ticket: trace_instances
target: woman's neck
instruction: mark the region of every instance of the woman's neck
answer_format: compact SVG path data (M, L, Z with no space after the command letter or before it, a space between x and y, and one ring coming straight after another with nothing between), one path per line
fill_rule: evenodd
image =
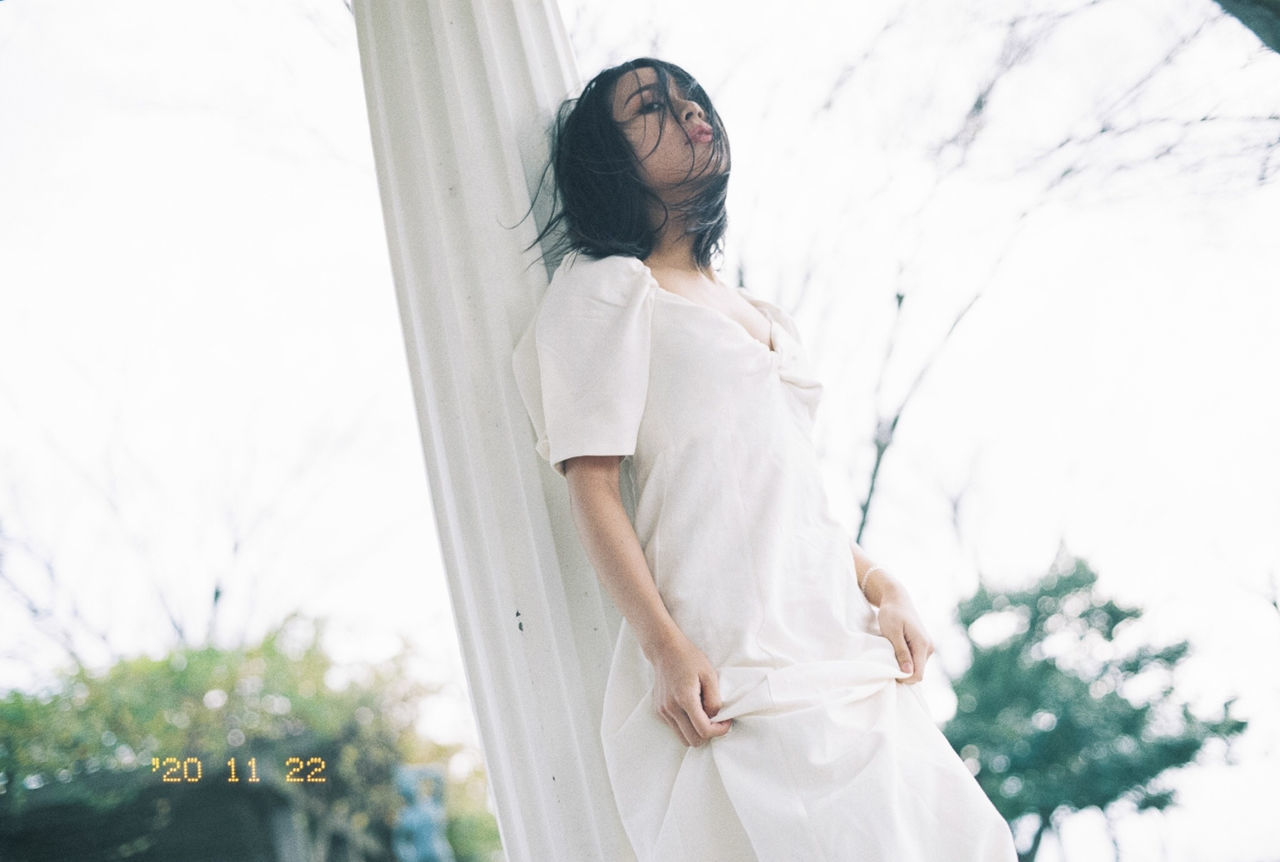
M710 267L699 267L694 250L695 235L684 232L681 225L676 224L673 219L659 235L651 252L645 259L645 264L651 268L658 268L707 275L711 273Z

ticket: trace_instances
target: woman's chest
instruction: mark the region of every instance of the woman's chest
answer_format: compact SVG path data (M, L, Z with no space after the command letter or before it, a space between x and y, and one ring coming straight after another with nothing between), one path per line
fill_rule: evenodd
M663 424L692 428L705 423L743 423L761 420L777 407L777 401L783 394L777 371L777 354L740 325L717 310L694 305L683 301L655 303L651 325L649 392L646 401L646 415L659 417Z
M689 307L694 312L714 314L737 326L767 349L771 349L771 319L747 298L742 291L730 288L721 283L687 273L651 268L652 286L656 291L655 299L661 304L668 303Z

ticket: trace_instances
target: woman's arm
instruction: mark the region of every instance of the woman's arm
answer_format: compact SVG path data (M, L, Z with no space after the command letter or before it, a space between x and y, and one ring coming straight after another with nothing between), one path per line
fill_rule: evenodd
M892 644L901 669L912 675L901 682L912 684L921 680L926 662L933 652L933 645L905 588L882 568L876 567L855 542L850 540L855 567L855 577L869 603L878 608L878 620L881 632Z
M564 461L572 514L579 537L592 565L615 604L633 630L656 675L652 702L659 715L680 735L687 745L699 745L728 731L732 721L714 722L709 719L721 709L717 673L703 653L682 633L664 605L648 566L638 539L622 503L618 484L620 456L578 456Z

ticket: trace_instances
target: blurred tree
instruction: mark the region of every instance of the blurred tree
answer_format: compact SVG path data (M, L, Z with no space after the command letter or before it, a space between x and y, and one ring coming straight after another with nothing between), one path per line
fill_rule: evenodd
M378 668L338 668L321 646L322 626L295 616L285 621L258 644L243 649L181 648L160 659L138 658L119 661L101 675L75 668L52 690L39 696L12 692L0 700L0 817L9 833L27 812L57 804L122 811L143 793L169 787L175 795L192 792L198 784L276 792L305 826L309 859L323 860L339 845L350 858L388 858L390 831L402 802L391 778L398 763L445 763L460 747L423 741L414 728L421 702L433 692L409 679L407 648ZM480 779L474 774L458 788L465 808L452 807L450 837L471 842L458 859L484 860L497 846L489 815L469 785ZM164 818L138 817L125 843L138 848L153 846L156 832L172 826ZM238 780L230 784L232 759Z
M1173 698L1172 671L1189 654L1186 640L1159 648L1137 643L1123 646L1142 612L1101 597L1095 593L1096 575L1084 562L1061 553L1051 572L1028 590L992 593L983 586L957 610L972 647L972 664L954 683L958 711L943 730L1003 816L1035 830L1020 860L1034 860L1046 832L1053 831L1055 813L1095 807L1103 811L1117 801L1130 801L1139 810L1168 808L1175 795L1158 781L1167 770L1190 764L1208 740L1232 738L1244 730L1247 722L1231 717L1229 701L1220 719L1202 720Z

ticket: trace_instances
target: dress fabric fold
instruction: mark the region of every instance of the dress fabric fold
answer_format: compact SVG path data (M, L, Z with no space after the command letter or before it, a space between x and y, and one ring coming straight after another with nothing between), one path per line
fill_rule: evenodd
M701 746L688 748L650 703L654 673L625 619L618 634L607 681L600 738L619 814L639 862L732 862L802 860L890 862L1014 862L1016 856L1009 828L933 722L915 686L904 685L890 644L879 632L874 611L856 585L850 536L830 512L813 438L813 423L824 390L808 362L796 323L782 308L743 290L742 295L770 321L768 345L727 314L664 290L637 258L569 256L560 266L512 356L516 381L533 427L536 451L561 474L567 457L619 454L635 494L633 523L660 595L675 622L716 668L723 705L715 720L734 718L733 729Z

